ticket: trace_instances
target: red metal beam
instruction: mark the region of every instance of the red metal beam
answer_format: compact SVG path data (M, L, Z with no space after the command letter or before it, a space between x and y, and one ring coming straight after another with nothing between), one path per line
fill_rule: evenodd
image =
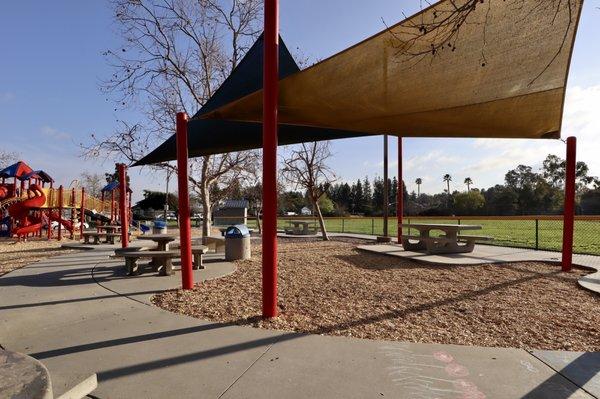
M178 179L179 228L180 234L180 250L182 278L182 288L186 290L193 289L194 284L192 266L191 239L191 228L189 199L188 182L188 140L187 129L188 117L186 113L177 113L176 124L176 135Z
M122 248L126 248L129 246L128 237L129 239L128 230L128 225L129 225L127 208L127 199L128 195L127 188L127 180L126 165L121 163L117 165L118 172L119 178L119 207L121 230L121 238Z
M565 188L563 237L562 256L562 270L567 272L572 269L573 246L574 226L575 202L575 189L576 167L576 137L568 137L566 142L567 146L566 153L566 167Z
M403 187L402 152L402 137L398 137L398 175L397 180L398 180L396 204L397 222L397 236L398 244L402 243L401 242L402 229L403 217Z
M264 84L263 107L263 218L262 241L262 292L263 308L262 313L264 318L276 317L278 313L277 304L277 171L277 150L278 76L279 63L278 56L278 49L279 43L278 39L279 19L278 0L265 0L264 7L264 61L263 80Z

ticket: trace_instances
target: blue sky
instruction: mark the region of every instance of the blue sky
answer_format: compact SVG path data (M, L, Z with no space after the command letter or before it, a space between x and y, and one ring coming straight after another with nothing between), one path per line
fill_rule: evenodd
M114 130L116 117L136 119L136 115L117 114L98 88L99 81L111 73L102 56L102 51L119 46L119 38L115 35L108 1L43 1L21 0L17 2L3 2L0 16L0 148L18 152L32 167L46 170L62 183L67 185L83 171L102 172L112 169L111 161L99 162L87 161L78 157L78 143L87 140L90 133L107 134ZM564 154L564 144L556 141L437 139L404 139L405 179L410 191L417 176L423 178L422 192L437 192L443 189L442 174L449 173L454 177L454 189L463 189L462 181L469 175L478 187L486 187L501 182L506 171L521 162L538 167L547 153ZM419 0L374 0L367 3L361 0L281 0L281 33L287 45L314 59L323 59L383 29L382 19L391 24L416 11ZM562 137L575 134L579 139L579 159L588 162L594 175L600 175L600 111L600 53L597 39L600 35L600 0L589 0L585 3L570 74ZM366 176L381 175L381 137L337 141L333 144L334 158L331 164L342 181L351 181ZM161 188L164 175L132 170L132 182L138 198L141 188ZM395 159L395 139L391 138L392 159Z

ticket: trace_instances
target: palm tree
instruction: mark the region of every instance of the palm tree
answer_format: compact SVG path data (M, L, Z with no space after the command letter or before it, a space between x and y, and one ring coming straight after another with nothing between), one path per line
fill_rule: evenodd
M468 192L470 191L470 187L473 183L473 180L469 177L467 177L466 179L465 177L464 184L468 186L467 187Z
M449 174L445 174L443 178L443 181L446 182L447 186L447 191L449 195L451 194L450 189L450 183L452 180L451 175Z
M420 186L422 183L422 178L418 178L415 180L415 184L416 183L418 188L417 193L417 197L420 197Z

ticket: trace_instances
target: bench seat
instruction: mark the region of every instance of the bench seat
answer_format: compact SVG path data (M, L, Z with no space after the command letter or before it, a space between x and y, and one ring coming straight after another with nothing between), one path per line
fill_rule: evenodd
M476 241L493 241L494 239L493 237L487 236L464 235L463 235L458 235L457 238L461 241L471 241L469 240Z
M143 258L162 259L164 262L160 275L173 275L172 258L179 256L179 251L164 251L152 250L146 251L132 250L130 251L121 251L118 256L125 258L126 263L125 265L128 275L140 274L140 269L138 263L137 264L138 259Z
M448 242L453 241L450 239L442 236L438 237L425 237L410 235L402 235L401 238L403 240L412 240L427 241L432 242L430 241L437 242Z
M203 244L209 248L214 250L214 252L225 252L225 237L220 237L208 236L202 238Z

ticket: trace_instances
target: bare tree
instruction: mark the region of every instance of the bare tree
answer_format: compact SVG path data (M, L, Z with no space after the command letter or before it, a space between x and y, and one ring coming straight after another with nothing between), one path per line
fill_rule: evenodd
M17 153L12 152L0 149L0 169L2 169L12 164L18 160L19 156Z
M124 42L120 48L107 51L104 55L115 73L102 84L102 90L117 103L116 109L139 109L145 117L143 121L137 123L121 121L113 134L104 136L92 135L90 142L81 144L83 156L124 158L133 163L175 132L175 114L182 111L192 115L210 98L218 87L236 66L261 31L262 0L112 0L115 22ZM205 236L210 234L211 210L215 201L211 197L211 187L217 185L225 192L230 182L244 177L246 169L253 168L259 157L255 151L200 157L190 161L190 184L201 199L204 219L203 232ZM154 167L172 169L176 166L165 163Z
M81 186L85 188L86 194L96 198L100 198L102 189L105 183L105 178L103 175L96 173L91 173L86 171L80 174L80 180Z
M318 218L322 234L323 240L329 240L324 221L319 204L319 200L326 194L330 186L335 180L335 176L332 170L327 166L327 162L332 156L329 141L320 142L304 143L294 148L289 155L283 161L282 176L286 182L295 186L305 189L313 207L314 211Z

